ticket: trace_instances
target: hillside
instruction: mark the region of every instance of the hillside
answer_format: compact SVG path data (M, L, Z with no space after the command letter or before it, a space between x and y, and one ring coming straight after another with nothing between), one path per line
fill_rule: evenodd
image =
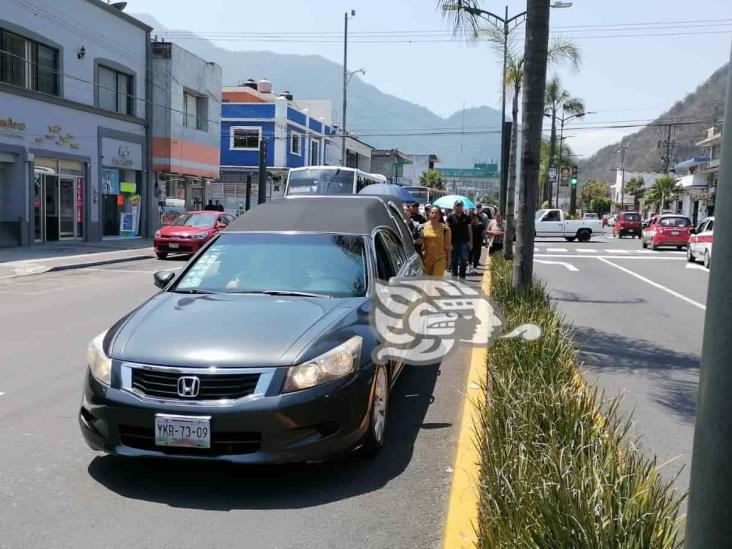
M702 139L704 130L723 117L728 69L728 64L719 69L693 92L655 120L654 124L681 121L694 121L695 123L677 126L674 136L676 147L673 161L680 161L702 153L694 144ZM659 140L665 139L661 128L651 126L642 129L626 138L629 144L625 157L625 170L642 172L661 171L661 162L658 149ZM601 149L592 156L578 163L582 181L593 179L614 183L615 179L615 170L619 165L618 149L619 142Z
M500 134L456 136L438 135L442 131L460 129L464 124L465 128L489 127L500 129L500 112L487 106L458 112L448 118L443 118L424 107L381 91L376 87L365 82L356 75L349 85L348 127L368 143L379 148L398 148L403 152L417 154L437 154L444 167L472 167L473 163L498 159L500 155ZM272 83L275 91L290 90L296 99L331 99L334 108L335 121L340 120L342 77L342 66L317 55L287 55L264 51L233 51L217 47L211 41L199 38L192 33L185 33L183 39L175 38L175 42L199 56L222 66L225 84L229 85L252 78L268 78ZM147 13L133 15L155 28L153 35L165 36L166 28ZM432 135L383 135L392 134L416 133L415 130L424 130ZM177 37L184 31L176 31Z

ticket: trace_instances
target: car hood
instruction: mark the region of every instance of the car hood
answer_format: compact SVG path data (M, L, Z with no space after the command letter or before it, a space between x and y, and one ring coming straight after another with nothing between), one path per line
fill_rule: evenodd
M362 305L367 298L352 298L348 299L232 294L191 295L162 292L152 298L126 319L112 335L109 356L114 359L146 364L176 366L259 367L290 365L328 328Z
M200 227L180 225L170 225L161 228L160 231L161 235L170 236L191 236L198 233L205 231L209 231L212 227Z

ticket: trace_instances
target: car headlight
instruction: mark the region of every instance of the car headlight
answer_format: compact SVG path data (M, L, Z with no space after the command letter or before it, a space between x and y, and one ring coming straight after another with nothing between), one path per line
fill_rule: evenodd
M105 385L110 385L111 381L111 367L112 361L105 353L103 349L103 344L104 338L107 332L105 331L94 338L89 344L87 351L87 361L91 372L96 380Z
M159 230L157 230L154 235L155 238L160 238L161 236L161 231Z
M346 376L358 368L362 342L362 336L354 336L339 346L307 362L289 368L283 388L283 393L292 392L309 388Z
M193 236L194 239L205 239L208 235L209 234L208 231L204 231L204 232L195 233Z

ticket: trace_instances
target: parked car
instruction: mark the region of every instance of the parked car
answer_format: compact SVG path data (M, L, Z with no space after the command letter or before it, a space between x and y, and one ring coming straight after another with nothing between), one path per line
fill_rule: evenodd
M616 216L615 222L613 226L613 235L618 238L629 235L635 238L635 237L642 238L642 226L641 217L638 212L622 212Z
M674 246L679 250L688 245L692 226L691 220L685 216L673 214L665 214L652 217L647 227L642 232L642 247L646 249L649 245L654 250L664 246Z
M584 213L582 219L595 220L600 219L599 215L596 213L586 212L588 213Z
M687 258L689 262L696 262L697 259L702 259L705 267L710 268L711 263L713 236L714 217L707 217L694 229L692 229L687 250Z
M234 218L231 214L212 211L188 211L179 215L168 225L162 227L154 234L154 249L158 259L166 259L169 253L194 254L220 231L227 227Z
M92 449L117 455L200 459L247 463L268 463L317 460L346 451L377 452L384 444L391 389L405 364L398 362L375 363L371 355L378 341L367 314L375 295L375 280L422 275L422 261L416 252L403 219L396 218L390 202L377 196L305 197L279 199L253 208L216 236L176 275L170 271L154 273L155 284L162 290L91 341L79 418L82 435Z
M598 219L569 220L565 218L564 212L558 209L541 209L536 212L535 223L536 236L553 237L563 237L568 241L573 241L576 239L582 242L589 241L593 234L598 234L603 232L602 222Z

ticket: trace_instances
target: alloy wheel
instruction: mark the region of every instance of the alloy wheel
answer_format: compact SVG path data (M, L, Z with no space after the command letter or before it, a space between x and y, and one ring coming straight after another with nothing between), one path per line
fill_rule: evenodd
M374 393L372 401L372 426L374 437L379 443L383 440L386 423L387 404L388 394L388 385L386 372L385 368L377 368L376 375Z

